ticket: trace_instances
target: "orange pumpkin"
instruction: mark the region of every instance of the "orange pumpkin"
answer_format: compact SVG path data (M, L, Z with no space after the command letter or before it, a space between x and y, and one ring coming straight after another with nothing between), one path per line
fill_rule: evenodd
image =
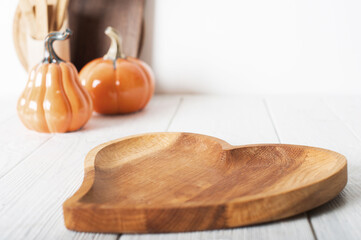
M81 82L91 95L93 102L95 111L102 114L112 114L131 113L143 109L152 97L154 90L154 77L151 68L145 63L138 59L130 57L125 57L122 50L121 38L114 28L108 27L104 33L111 38L111 45L107 54L102 58L95 59L84 66L79 75Z
M92 104L90 96L80 83L77 71L73 64L69 62L65 62L58 57L54 51L52 45L55 40L64 40L70 37L71 32L68 28L64 33L56 32L50 33L45 40L45 57L43 61L32 69L30 73L28 82L21 96L18 101L17 107L18 115L25 126L30 129L40 132L65 132L78 130L88 121L92 113Z

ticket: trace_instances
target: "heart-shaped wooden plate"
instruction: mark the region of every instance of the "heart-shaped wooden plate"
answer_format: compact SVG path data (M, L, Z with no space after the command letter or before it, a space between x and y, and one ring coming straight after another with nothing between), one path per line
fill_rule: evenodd
M176 232L227 228L277 220L298 214L316 207L334 198L345 187L347 180L347 168L346 158L338 153L323 149L303 146L279 144L268 144L237 146L232 146L222 140L204 135L188 133L152 133L124 138L105 143L91 150L85 159L85 177L81 187L63 206L66 228L78 231L101 232Z

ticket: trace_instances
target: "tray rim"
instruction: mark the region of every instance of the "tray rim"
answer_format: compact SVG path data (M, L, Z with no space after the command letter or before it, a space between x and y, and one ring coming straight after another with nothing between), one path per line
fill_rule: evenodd
M189 205L185 204L179 205L167 205L160 207L155 207L151 205L146 206L142 205L139 207L132 206L128 207L122 207L114 203L110 204L104 203L100 206L96 203L91 203L77 202L85 195L86 195L93 185L95 178L95 160L98 153L103 149L113 144L129 139L150 135L169 134L171 135L176 134L178 135L187 134L203 136L213 139L221 145L223 151L248 147L279 146L285 146L306 148L329 153L338 156L343 163L334 174L331 174L324 178L321 178L307 184L291 189L287 191L283 190L272 194L267 194L267 198L273 198L282 197L282 195L303 191L307 191L311 185L327 184L328 181L335 177L341 177L341 175L345 175L345 180L343 185L336 195L343 190L347 183L347 160L345 156L337 152L328 149L303 145L275 143L263 143L240 145L232 145L225 141L219 138L202 134L189 132L151 132L147 133L141 133L111 140L98 145L90 150L86 156L84 162L84 176L82 184L76 192L64 202L63 207L65 223L68 229L78 230L67 224L67 221L65 212L74 209L86 209L90 208L93 210L113 210L126 211L133 210L137 211L156 210L188 209L216 207L227 207L244 203L251 201L257 201L262 200L261 193L246 197L240 197L224 202L212 202L200 205L195 204ZM299 213L315 208L329 201L335 197L319 202L320 203L300 212ZM272 220L276 220L295 215L295 213L287 216L283 216ZM226 228L240 226L236 224L233 226L226 226ZM135 231L139 233L143 231ZM258 222L250 223L253 224Z

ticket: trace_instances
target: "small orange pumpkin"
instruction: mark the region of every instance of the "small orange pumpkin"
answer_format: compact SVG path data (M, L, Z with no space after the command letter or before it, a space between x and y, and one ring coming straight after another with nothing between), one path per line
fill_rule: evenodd
M32 69L30 73L28 82L21 96L18 101L17 107L18 115L25 126L30 129L40 132L65 132L78 130L88 121L92 113L92 104L90 96L80 83L77 71L73 64L69 62L65 62L58 57L54 51L52 45L55 40L65 40L72 34L68 28L64 33L58 32L49 33L45 40L45 57L43 61Z
M91 95L93 102L95 111L102 114L112 114L131 113L143 109L152 97L154 90L154 76L150 67L145 63L138 59L130 57L125 57L122 50L121 38L118 32L113 27L108 27L104 33L111 38L111 45L107 54L102 58L95 59L83 67L79 74L81 82Z

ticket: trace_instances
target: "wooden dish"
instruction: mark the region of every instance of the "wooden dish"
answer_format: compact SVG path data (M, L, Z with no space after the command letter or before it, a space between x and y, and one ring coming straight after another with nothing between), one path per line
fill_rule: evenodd
M335 197L345 187L347 180L346 158L338 153L323 149L303 146L279 144L266 144L239 146L232 146L222 140L204 135L188 133L153 133L124 138L105 143L90 151L85 160L85 177L81 187L63 206L66 227L70 230L96 232L126 232L130 233L161 232L176 232L228 228L276 220L292 216L319 206Z

